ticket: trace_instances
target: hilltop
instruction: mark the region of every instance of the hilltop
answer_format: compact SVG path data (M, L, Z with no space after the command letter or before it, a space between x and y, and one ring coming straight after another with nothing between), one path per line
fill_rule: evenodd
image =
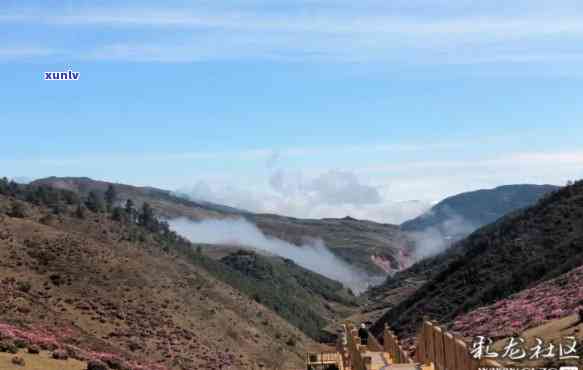
M480 227L491 223L513 211L533 205L544 195L559 188L555 185L542 185L522 184L520 185L506 185L497 187L493 189L485 189L462 193L447 198L439 202L428 211L420 216L401 224L401 229L408 232L422 232L429 229L434 229L444 236L455 239L461 239Z
M144 202L148 202L157 212L158 216L166 218L187 217L195 220L207 218L218 218L241 214L245 212L233 208L206 202L195 202L179 196L170 191L145 186L143 187L134 186L91 179L86 177L48 177L30 182L30 186L47 186L70 191L84 198L91 192L103 195L110 185L114 185L120 204L129 199L133 200L138 209Z
M367 293L368 303L364 310L364 320L378 320L382 315L412 294L428 280L433 270L434 259L423 258L442 252L452 245L457 239L461 239L483 225L494 222L500 218L534 204L542 197L559 187L547 185L507 185L488 190L481 190L464 193L449 197L440 202L425 214L402 224L401 228L413 243L414 258L419 261L408 268L397 271L394 275L388 277L385 282L369 289Z
M408 337L413 335L419 322L426 315L445 324L452 322L458 316L483 306L492 304L515 293L566 273L583 264L583 181L547 194L535 205L513 213L476 231L466 238L455 244L447 251L435 257L423 260L389 280L386 284L398 287L414 277L421 278L426 282L385 314L373 327L375 334L380 333L384 324L388 323L398 331L401 336ZM571 284L581 284L572 280Z
M183 217L195 221L207 219L242 218L256 225L265 234L300 246L307 239L321 239L332 252L351 265L373 276L382 277L411 265L412 244L405 234L395 225L358 220L348 217L341 219L301 219L270 214L256 214L217 204L193 201L177 195L170 191L148 187L138 187L122 184L112 183L85 178L65 177L51 177L34 181L31 185L43 185L72 191L85 198L91 191L102 195L110 185L114 185L120 200L133 199L138 207L146 201L150 204L158 216L169 219Z

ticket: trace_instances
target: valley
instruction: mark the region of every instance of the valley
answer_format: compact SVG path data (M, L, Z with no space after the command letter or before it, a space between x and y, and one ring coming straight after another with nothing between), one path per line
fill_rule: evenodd
M369 322L371 333L381 338L386 323L392 328L409 350L414 351L414 336L423 317L427 316L467 339L485 333L496 338L576 314L580 309L581 232L579 201L583 194L583 185L577 183L542 197L535 205L516 210L477 230L441 254L415 262L416 240L397 226L347 218L339 219L305 220L274 215L256 214L219 205L193 202L162 190L107 183L81 178L49 178L26 186L3 181L0 187L0 221L2 298L0 332L10 343L11 337L50 351L62 350L78 361L116 361L131 369L252 369L259 368L292 370L303 367L305 353L339 340L344 322ZM340 262L379 280L362 294L320 273L315 265L302 266L302 259L313 240L320 240ZM196 243L184 229L173 229L173 219L184 219L196 225L212 222L252 222L262 239L246 239L237 234L237 227L222 229L231 236L222 239L233 243ZM261 245L278 242L279 247L302 252L285 258L280 250ZM549 312L537 313L536 304L553 307ZM499 321L483 320L491 315L499 317ZM194 229L193 233L206 233L207 229ZM520 307L533 313L526 316ZM109 202L106 193L115 194ZM102 203L91 203L102 197Z

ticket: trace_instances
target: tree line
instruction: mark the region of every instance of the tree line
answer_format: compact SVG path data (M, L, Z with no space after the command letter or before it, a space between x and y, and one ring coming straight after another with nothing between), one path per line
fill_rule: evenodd
M15 198L8 213L14 217L25 217L27 212L24 202L49 208L53 214L63 214L73 209L73 215L81 220L87 216L87 212L98 214L106 214L116 221L128 224L141 226L151 232L164 235L171 236L172 233L167 222L156 217L153 209L149 203L145 202L138 208L132 199L120 200L115 185L110 184L105 192L90 191L85 198L72 191L43 185L27 185L19 184L5 177L0 179L0 194L10 197Z

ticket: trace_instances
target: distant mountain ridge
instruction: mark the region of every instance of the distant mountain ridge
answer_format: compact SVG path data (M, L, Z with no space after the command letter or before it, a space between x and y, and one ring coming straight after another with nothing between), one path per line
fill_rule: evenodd
M50 177L33 181L31 185L43 185L73 191L83 196L93 191L103 194L110 184L114 185L120 199L132 199L139 208L143 202L148 202L159 216L169 219L182 217L197 221L207 219L242 218L256 225L262 232L271 237L281 239L296 245L302 245L305 239L321 239L333 253L351 265L376 277L382 277L390 272L399 270L411 264L409 258L411 242L399 229L397 225L386 224L350 218L336 219L302 219L271 214L257 214L213 203L189 200L170 191L149 187L139 187L96 180L84 177Z
M89 192L94 191L104 193L110 184L115 186L117 192L120 199L132 199L139 207L145 200L156 208L160 216L168 218L183 216L186 208L190 208L191 211L198 210L198 212L190 212L187 216L195 219L210 216L220 216L246 214L246 211L205 201L195 201L171 191L147 186L135 186L92 179L87 177L55 177L53 176L32 181L30 185L43 185L65 190L70 190L82 196L87 196Z
M543 196L559 188L558 186L547 185L519 184L501 186L491 189L484 189L458 194L444 199L420 216L401 224L401 230L409 232L419 232L430 229L435 229L445 236L459 239L469 234L480 227L491 223L510 212L533 205Z
M412 336L423 316L427 315L443 324L449 323L458 316L507 297L522 290L559 276L583 265L583 180L574 184L559 189L543 197L534 205L512 213L474 232L466 238L454 244L450 249L439 255L421 261L387 280L384 289L398 289L413 279L420 279L426 281L416 291L390 309L371 329L378 335L387 322L404 337ZM580 286L580 281L571 282Z

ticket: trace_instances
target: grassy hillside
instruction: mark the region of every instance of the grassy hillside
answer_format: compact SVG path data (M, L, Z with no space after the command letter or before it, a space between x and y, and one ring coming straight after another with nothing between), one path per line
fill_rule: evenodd
M148 187L138 187L116 183L117 184L81 177L51 177L33 181L31 185L38 185L47 186L58 189L67 190L81 197L86 198L90 192L94 192L98 194L102 195L106 192L108 187L113 184L117 193L119 202L122 203L128 199L132 199L135 203L136 207L140 208L143 203L147 202L157 211L158 215L165 218L186 217L193 219L214 218L219 218L239 214L240 211L228 207L206 203L194 202L182 197L176 196L171 191Z
M253 222L264 232L268 235L285 240L295 244L300 244L307 239L321 239L338 256L352 265L373 275L382 275L402 269L410 264L411 242L400 230L398 226L363 220L358 220L348 217L340 219L324 219L318 220L302 219L266 214L247 215L247 217Z
M398 226L357 220L351 218L314 220L293 218L269 214L254 214L219 205L192 201L175 195L169 191L147 187L137 187L121 184L114 184L120 200L133 199L138 209L143 202L148 202L159 216L167 218L185 217L194 220L213 218L241 217L258 226L266 234L300 246L306 239L322 239L335 254L350 264L373 275L382 275L404 268L410 264L411 242ZM85 178L65 178L51 177L32 182L33 184L50 186L56 188L70 190L81 196L85 197L92 191L102 195L111 183Z
M314 344L304 334L272 311L217 278L215 272L198 263L193 263L181 251L188 245L159 224L147 223L140 216L140 224L112 220L112 212L92 212L84 208L79 214L78 197L74 193L36 186L21 186L0 180L0 337L18 338L55 349L71 351L78 358L113 356L133 365L145 364L150 368L186 369L231 367L245 369L254 364L297 366L302 364L306 346ZM220 262L216 267L218 271L226 270Z
M332 321L346 316L357 308L356 299L350 295L342 285L336 282L302 268L291 261L275 257L269 257L246 251L240 251L228 255L219 260L208 257L204 251L205 245L200 245L201 249L188 248L181 251L190 263L203 268L214 277L236 289L251 299L271 309L280 316L314 339L319 339L326 334L321 331Z
M427 315L442 322L449 322L458 315L491 303L548 279L554 278L583 264L583 181L546 195L535 206L519 211L475 232L443 254L423 261L395 277L395 282L416 275L428 281L409 297L387 312L372 328L375 333L380 333L384 323L388 323L404 336L412 335L423 316Z
M16 370L20 369L35 370L86 370L88 365L86 361L81 361L71 358L65 360L52 358L52 353L48 351L39 351L39 353L31 354L26 350L22 349L16 353L0 352L0 369L5 370ZM21 359L23 365L14 364L15 358Z
M220 259L220 261L253 281L251 296L257 301L270 308L312 337L317 338L322 334L321 330L332 321L340 319L358 307L356 298L350 294L341 284L305 269L299 266L290 260L259 255L253 252L240 251Z

